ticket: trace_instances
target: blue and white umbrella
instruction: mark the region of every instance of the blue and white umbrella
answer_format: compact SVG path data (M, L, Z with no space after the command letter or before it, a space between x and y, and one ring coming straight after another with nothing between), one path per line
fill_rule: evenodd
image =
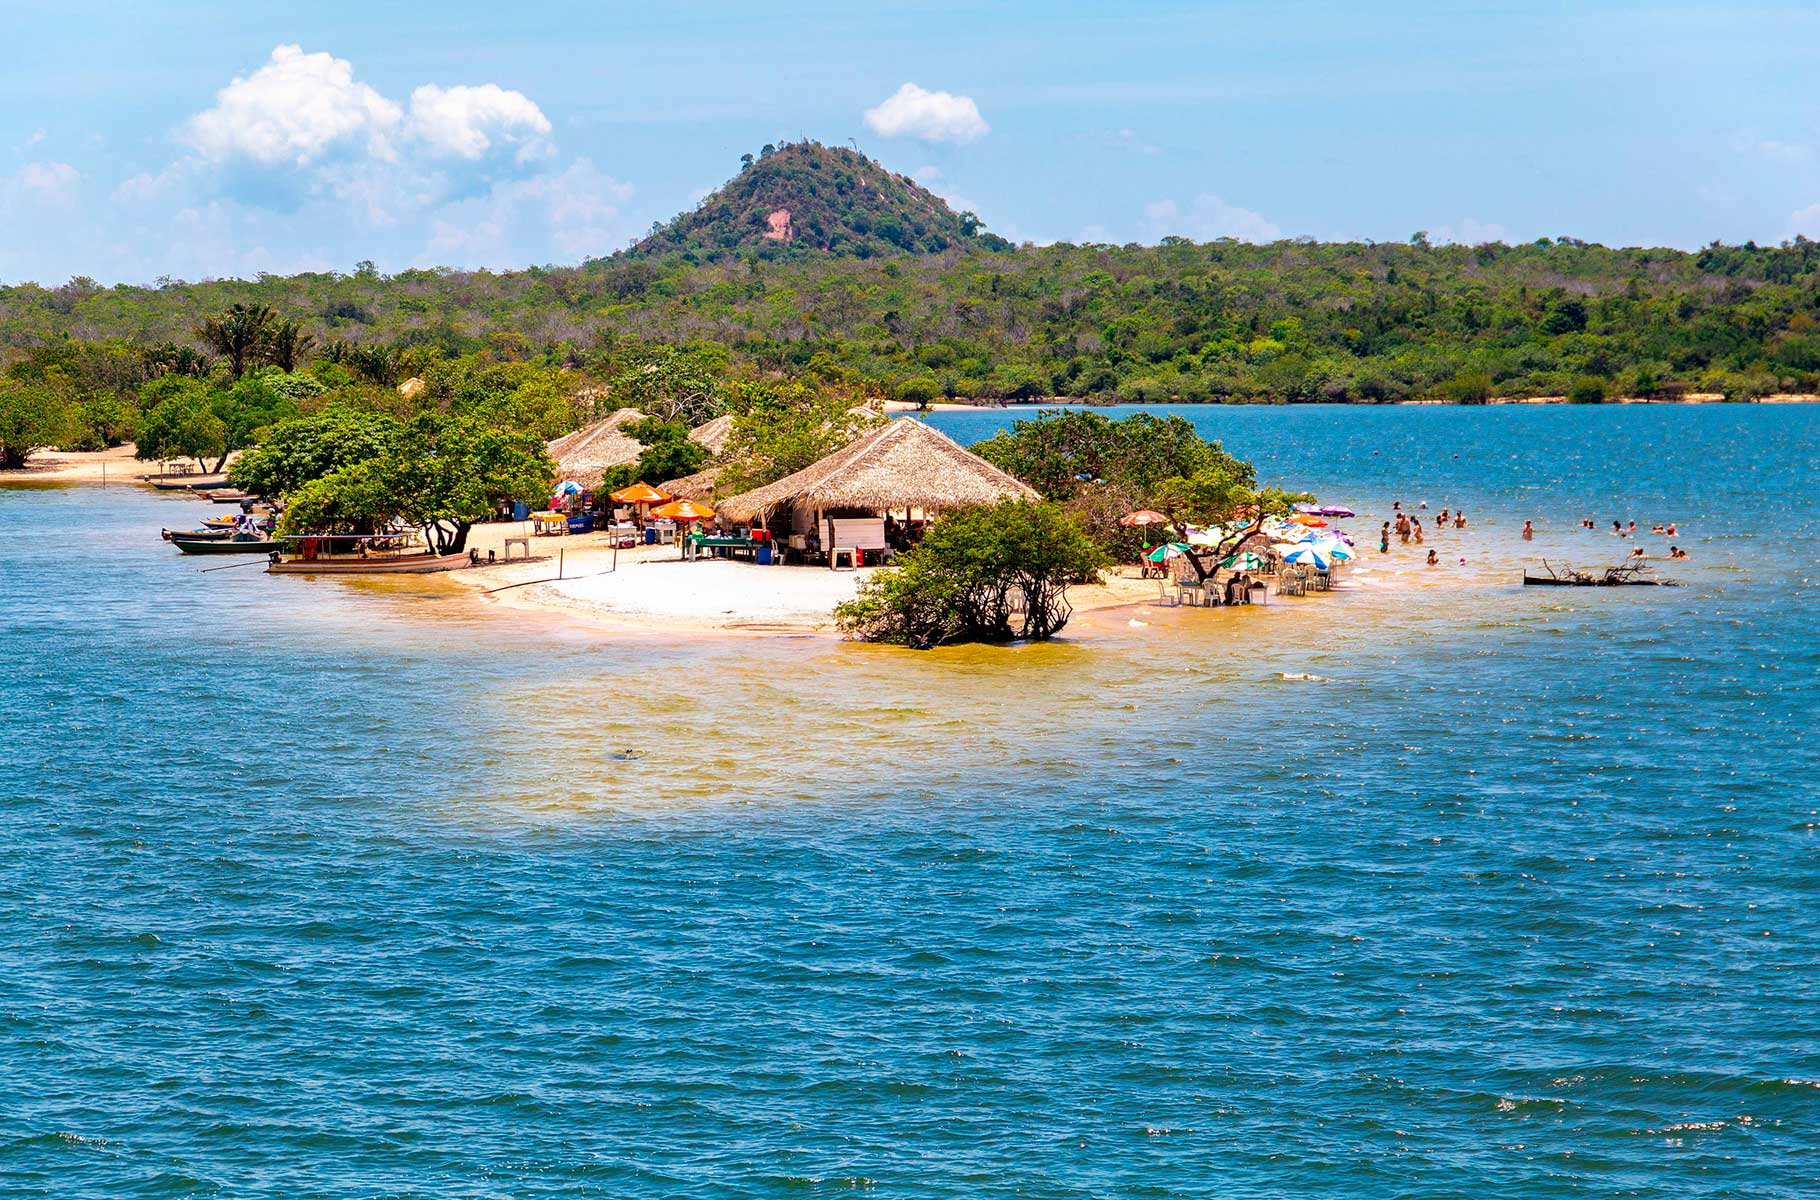
M1319 570L1326 570L1331 566L1332 556L1325 547L1312 543L1301 543L1282 548L1283 561L1290 564L1311 566Z

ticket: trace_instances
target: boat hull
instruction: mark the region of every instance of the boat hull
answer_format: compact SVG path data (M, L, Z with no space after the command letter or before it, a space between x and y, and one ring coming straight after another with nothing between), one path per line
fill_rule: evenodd
M182 553L208 555L231 554L265 554L277 549L280 543L269 539L212 538L208 537L193 538L175 534L169 539Z
M317 559L312 560L290 559L271 564L266 570L272 574L379 575L428 573L451 570L467 565L470 560L466 551L454 554L393 557Z
M1610 580L1604 579L1582 580L1531 576L1526 574L1523 579L1524 585L1529 586L1615 587L1626 586L1663 586L1667 581L1652 579L1638 579Z

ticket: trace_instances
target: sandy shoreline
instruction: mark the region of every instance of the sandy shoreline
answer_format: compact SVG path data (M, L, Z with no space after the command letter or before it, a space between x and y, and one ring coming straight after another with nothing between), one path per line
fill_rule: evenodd
M615 553L603 534L587 534L568 537L531 539L537 558L450 573L446 578L488 605L505 610L559 617L590 628L622 635L718 634L839 636L831 621L834 606L853 597L875 568L835 571L810 567L757 567L748 563L717 560L682 562L675 546L640 547ZM1103 585L1072 588L1068 598L1079 615L1157 602L1158 581L1112 577ZM504 538L523 536L517 524L477 526L469 543L484 555L503 552Z

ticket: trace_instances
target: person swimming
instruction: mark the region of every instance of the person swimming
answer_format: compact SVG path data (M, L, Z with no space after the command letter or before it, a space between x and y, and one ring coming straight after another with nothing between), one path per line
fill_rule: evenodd
M1675 545L1671 545L1668 557L1673 560L1684 560L1688 558L1688 553Z
M1433 566L1438 564L1438 552L1433 549L1429 549L1425 565Z

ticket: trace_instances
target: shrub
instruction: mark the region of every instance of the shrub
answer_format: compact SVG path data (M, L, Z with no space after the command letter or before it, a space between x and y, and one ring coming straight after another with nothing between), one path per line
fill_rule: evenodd
M997 504L952 510L932 524L920 544L900 556L896 565L876 573L862 585L858 597L836 608L836 625L850 637L923 649L960 642L1001 642L1052 637L1065 626L1072 612L1065 595L1066 586L1094 578L1106 557L1075 520L1051 503L1008 499Z

